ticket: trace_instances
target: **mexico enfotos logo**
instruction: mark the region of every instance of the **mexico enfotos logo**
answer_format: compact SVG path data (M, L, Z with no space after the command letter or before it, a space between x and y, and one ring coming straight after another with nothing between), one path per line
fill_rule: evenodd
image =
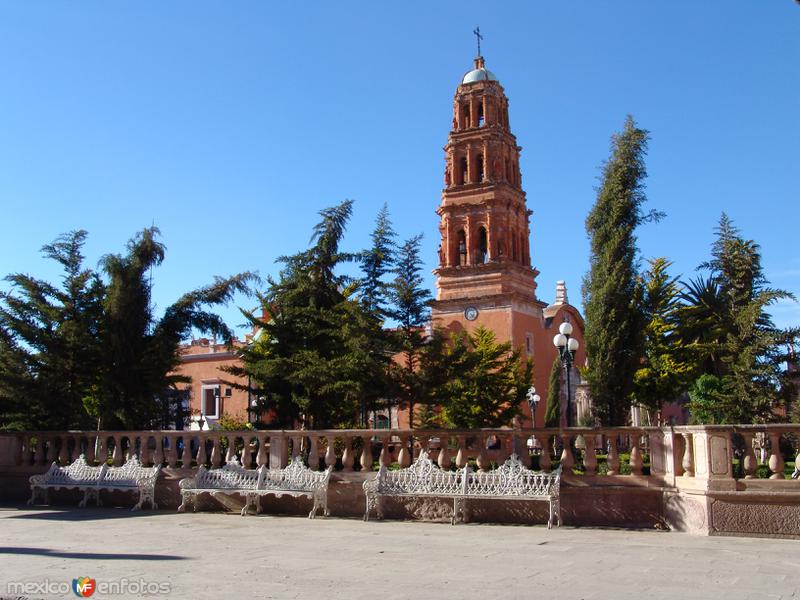
M6 592L13 597L41 595L69 595L71 591L75 596L83 598L90 597L97 593L101 595L166 595L171 593L171 582L164 582L148 581L141 578L137 579L124 578L102 581L86 576L82 576L74 579L70 582L46 580L29 582L13 581L7 583Z

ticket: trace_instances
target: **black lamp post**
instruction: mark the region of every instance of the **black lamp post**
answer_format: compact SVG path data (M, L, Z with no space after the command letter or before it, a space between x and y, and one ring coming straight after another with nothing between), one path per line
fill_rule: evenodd
M571 382L570 380L571 368L574 361L576 351L579 347L579 343L577 339L571 337L573 326L566 320L559 326L559 333L554 336L553 342L559 352L560 358L565 370L567 391L567 427L575 426L572 422L572 411Z

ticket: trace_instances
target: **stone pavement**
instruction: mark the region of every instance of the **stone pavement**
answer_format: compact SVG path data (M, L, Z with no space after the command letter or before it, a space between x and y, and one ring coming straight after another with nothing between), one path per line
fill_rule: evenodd
M122 508L43 508L0 507L0 598L11 598L9 582L64 585L83 575L95 579L99 588L92 598L137 597L136 588L143 581L152 585L168 584L169 593L149 597L194 598L424 599L481 598L631 599L636 598L733 599L800 598L800 542L795 540L694 536L670 532L610 530L474 524L453 526L437 523L388 521L363 523L357 520L260 515L248 517L217 513L132 512ZM65 594L27 593L26 598L76 598L71 590ZM100 584L115 584L128 593L101 594Z

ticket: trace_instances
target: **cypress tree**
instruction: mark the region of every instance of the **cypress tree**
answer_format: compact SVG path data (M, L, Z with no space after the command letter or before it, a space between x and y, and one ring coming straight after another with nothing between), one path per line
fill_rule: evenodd
M603 167L602 180L595 204L586 220L586 228L590 243L590 268L584 280L583 291L586 322L585 334L588 363L586 374L590 387L595 416L605 425L621 425L627 422L632 399L634 375L642 356L643 336L643 320L640 302L642 291L638 278L635 229L644 222L659 218L661 214L655 211L645 214L641 206L645 203L644 182L646 176L645 159L649 132L638 127L630 115L626 120L622 132L612 137L610 158Z
M547 401L545 416L545 427L560 427L561 403L561 382L562 364L558 354L554 359L549 378Z

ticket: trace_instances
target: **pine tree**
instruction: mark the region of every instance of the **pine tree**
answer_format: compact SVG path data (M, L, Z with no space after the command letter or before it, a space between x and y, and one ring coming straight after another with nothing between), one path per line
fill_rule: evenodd
M675 334L681 289L676 278L669 276L668 270L672 263L663 257L648 261L651 267L643 275L643 296L642 309L645 322L644 329L644 351L642 360L634 375L634 395L636 403L651 413L651 422L660 421L660 414L664 403L675 400L688 387L693 369L691 364L685 360L685 349Z
M11 292L0 292L0 395L2 399L0 423L3 427L37 429L65 429L90 427L94 424L84 409L84 399L93 391L102 350L98 338L104 286L95 272L84 267L82 249L88 233L81 230L65 234L41 249L44 256L59 263L64 273L60 286L19 273L5 277L11 284Z
M374 314L382 319L386 315L387 307L387 284L383 278L391 271L394 264L395 245L394 240L396 236L389 216L388 205L384 204L377 217L375 227L371 235L372 246L361 254L362 277L360 295L361 301L368 313Z
M636 228L645 222L662 216L655 211L645 214L641 206L645 203L644 182L646 172L644 160L648 141L648 132L638 127L629 115L621 133L613 136L610 160L604 165L602 181L595 204L585 223L590 242L590 269L584 280L583 292L586 321L585 335L588 366L586 373L590 388L595 415L605 425L620 425L626 423L631 405L634 375L642 356L642 330L644 324L640 304L642 292L637 270Z
M426 343L426 333L425 328L429 319L429 304L432 298L428 289L423 284L422 273L422 262L420 258L420 247L422 238L421 234L407 240L398 248L394 270L395 277L390 285L389 294L392 303L388 313L398 324L396 331L396 340L397 346L403 357L402 363L393 366L393 376L401 402L408 406L410 423L414 423L414 406L422 395L419 367L419 356Z
M510 342L499 343L492 331L480 326L470 335L462 333L455 335L450 342L449 353L452 359L449 363L448 377L441 395L443 400L443 418L452 428L487 428L508 426L520 412L520 407L532 382L532 362L522 360L520 349L512 350Z
M322 210L311 240L312 246L307 250L279 259L284 265L278 279L268 281L268 289L260 297L264 315L245 314L260 331L254 341L241 352L243 366L229 369L231 373L249 378L257 397L264 398L259 409L270 411L276 426L293 427L303 417L308 428L324 428L353 425L364 397L378 380L386 379L388 357L382 363L372 354L375 317L366 311L356 295L357 286L346 277L337 273L337 267L355 257L339 249L352 211L352 201L347 200L336 206Z
M554 359L549 378L547 401L545 416L545 427L560 427L561 405L561 382L563 370L561 360L557 354Z
M687 296L687 303L682 312L683 338L697 347L697 361L705 368L699 372L716 377L714 393L702 395L696 383L697 398L703 398L702 402L694 400L690 407L697 419L712 418L717 422L760 422L776 420L781 396L780 385L782 378L781 363L785 356L781 349L788 335L774 326L766 309L780 299L793 298L788 292L770 287L763 273L759 246L752 240L744 239L729 217L723 212L716 230L717 236L712 246L712 258L698 267L710 271L705 300L714 306L716 315L710 318L706 306L695 304L692 295ZM697 335L710 320L714 324L713 337L716 347L712 353L707 340ZM708 412L707 407L712 400L715 404L713 412ZM698 316L707 318L698 323Z

